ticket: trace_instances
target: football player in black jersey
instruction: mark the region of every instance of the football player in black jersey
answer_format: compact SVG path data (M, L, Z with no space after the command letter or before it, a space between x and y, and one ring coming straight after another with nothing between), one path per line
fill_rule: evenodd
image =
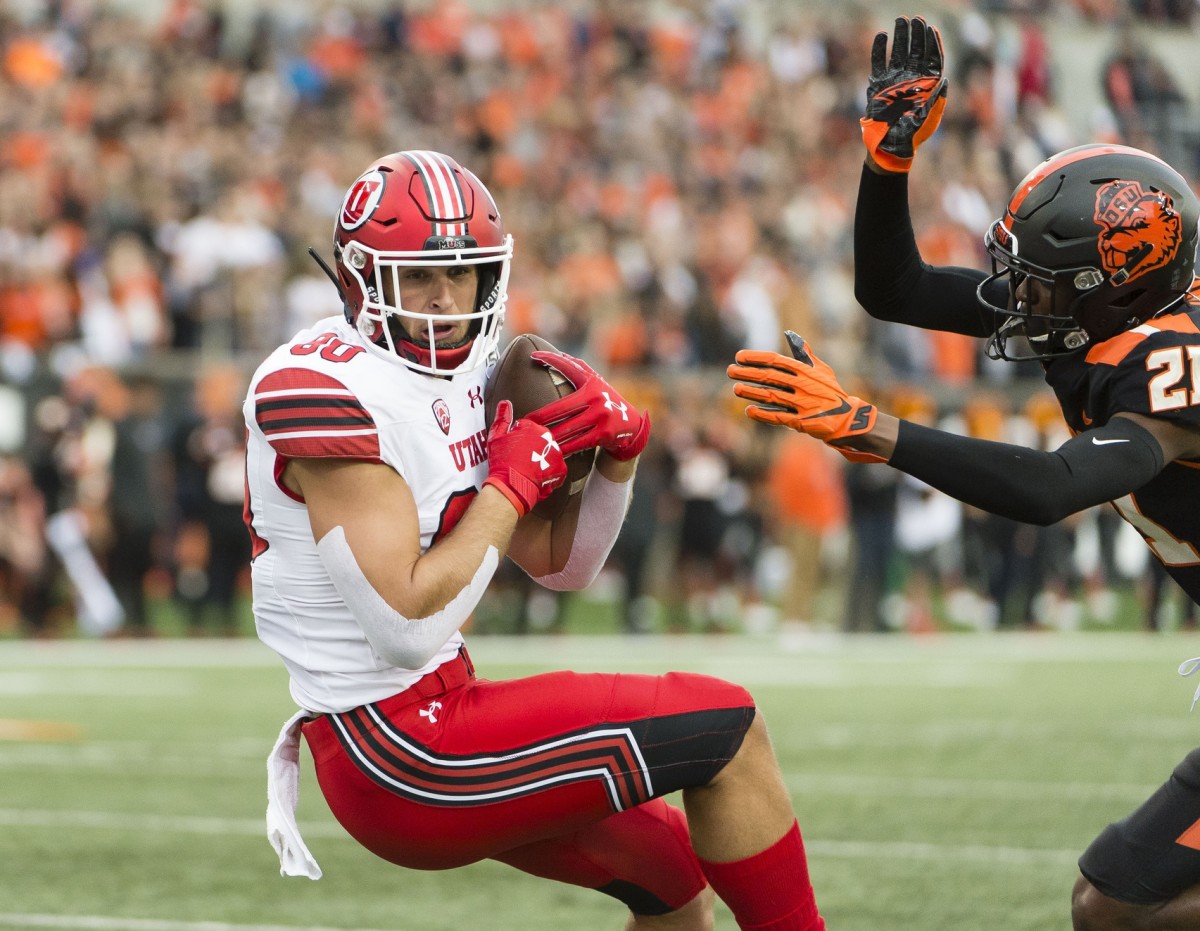
M787 333L791 355L743 349L729 368L736 395L751 402L748 417L814 435L854 461L886 462L975 507L1042 526L1099 503L1112 502L1192 599L1200 602L1200 299L1194 276L1200 206L1189 185L1174 169L1150 153L1119 145L1085 145L1056 154L1029 172L985 237L993 272L927 265L919 254L909 213L907 176L917 147L934 132L947 100L939 31L920 18L898 18L889 57L887 32L876 35L862 131L868 153L860 184L855 223L856 298L874 318L985 338L992 359L1039 359L1074 437L1051 452L953 435L898 419L843 391L833 372L796 333ZM1071 906L1075 929L1200 929L1200 748L1189 754L1166 782L1131 816L1106 828L1083 855Z

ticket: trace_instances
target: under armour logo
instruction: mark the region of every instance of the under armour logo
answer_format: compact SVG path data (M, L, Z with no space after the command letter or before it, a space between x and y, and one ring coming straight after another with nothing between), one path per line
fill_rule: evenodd
M471 409L484 404L483 391L483 387L475 387L473 388L469 388L467 392Z
M427 708L419 710L419 715L423 717L427 717L431 723L437 723L436 712L443 707L441 702L435 700L431 702Z
M629 420L627 413L628 408L626 402L614 402L607 391L602 391L601 393L605 399L604 407L611 411L618 411L621 415L624 422Z
M542 434L542 438L546 445L542 452L533 451L531 457L531 462L537 462L541 471L546 471L549 467L548 456L551 449L558 450L561 449L550 432L548 430Z

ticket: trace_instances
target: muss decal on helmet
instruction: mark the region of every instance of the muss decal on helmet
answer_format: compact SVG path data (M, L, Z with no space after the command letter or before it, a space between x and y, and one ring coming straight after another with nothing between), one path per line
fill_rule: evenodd
M1170 196L1163 192L1147 190L1137 181L1115 180L1104 185L1097 191L1095 221L1102 227L1098 243L1103 268L1118 286L1172 262L1178 253L1182 239L1182 218L1173 206Z

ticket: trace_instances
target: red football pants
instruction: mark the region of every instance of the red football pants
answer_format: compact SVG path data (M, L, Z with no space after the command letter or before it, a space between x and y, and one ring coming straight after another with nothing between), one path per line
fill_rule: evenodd
M736 752L755 712L751 696L739 686L706 676L679 672L658 676L559 672L500 682L476 679L464 654L396 696L337 715L324 715L304 725L321 789L335 817L363 846L384 859L414 869L445 869L491 857L532 874L607 892L644 915L680 908L703 889L705 880L690 844L684 813L661 800L661 795L709 782Z

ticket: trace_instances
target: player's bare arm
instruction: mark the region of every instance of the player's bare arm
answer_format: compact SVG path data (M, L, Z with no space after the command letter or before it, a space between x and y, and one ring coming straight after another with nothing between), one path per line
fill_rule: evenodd
M1200 460L1200 428L1178 424L1160 417L1152 417L1132 412L1120 412L1113 417L1125 418L1138 425L1155 438L1161 449L1164 461L1169 462L1177 460Z
M462 591L476 573L490 545L503 557L517 521L517 513L505 497L494 488L485 487L450 533L422 554L416 505L407 483L392 467L381 464L348 460L300 459L290 462L284 476L289 487L305 499L314 536L318 542L339 525L362 572L375 590L395 611L407 618L423 618L441 609Z

